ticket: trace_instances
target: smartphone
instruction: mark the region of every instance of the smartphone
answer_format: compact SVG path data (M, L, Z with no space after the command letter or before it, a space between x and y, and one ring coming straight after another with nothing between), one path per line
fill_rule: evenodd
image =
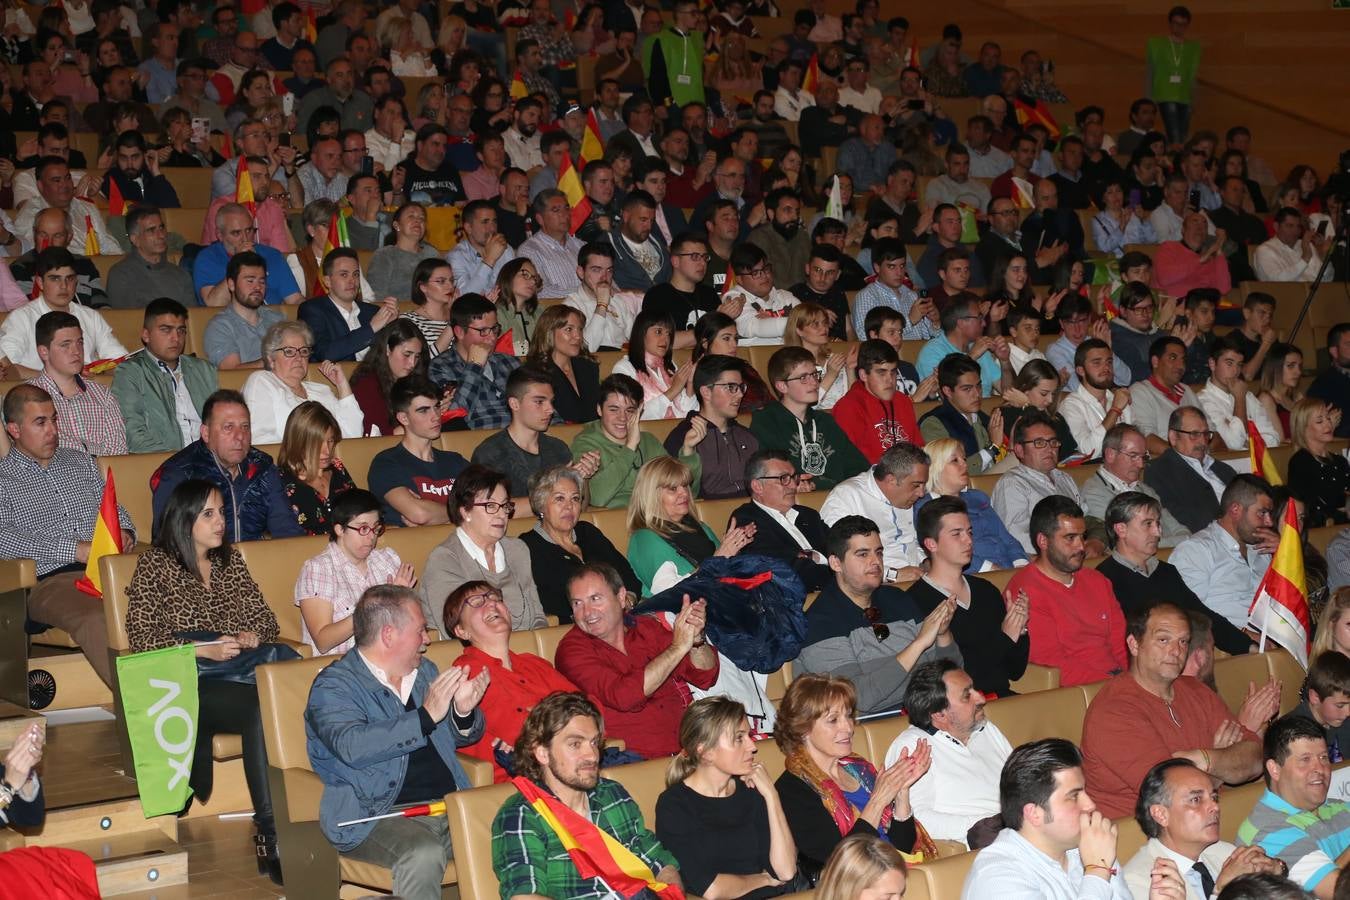
M372 156L367 155L362 158L361 167L361 173L365 175L372 175L374 172L374 161Z
M1190 208L1196 211L1200 211L1201 198L1200 191L1197 189L1190 191L1188 204Z
M291 134L288 132L282 132L279 136L278 143L279 141L279 146L286 147L291 147Z
M1142 199L1141 191L1139 188L1135 188L1130 191L1128 199L1128 206L1134 208L1141 205Z
M191 138L194 143L199 142L204 139L209 135L209 128L210 122L209 118L203 117L193 117L191 121Z

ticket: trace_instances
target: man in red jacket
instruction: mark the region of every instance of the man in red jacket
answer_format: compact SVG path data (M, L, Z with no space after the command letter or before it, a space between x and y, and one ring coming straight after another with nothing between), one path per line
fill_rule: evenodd
M922 446L924 441L918 428L913 404L909 396L897 390L898 355L893 346L882 340L867 340L861 344L858 351L854 382L844 396L838 400L832 410L836 422L872 465L876 464L884 451L898 443L906 442Z

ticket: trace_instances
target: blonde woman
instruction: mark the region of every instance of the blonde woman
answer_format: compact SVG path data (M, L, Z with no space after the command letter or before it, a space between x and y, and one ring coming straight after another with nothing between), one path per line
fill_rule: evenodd
M290 413L276 461L282 488L299 526L309 534L329 534L331 505L334 499L356 486L336 452L341 437L340 426L329 410L316 401L310 400L300 404Z
M948 437L928 442L924 448L929 460L929 473L926 494L914 504L914 515L928 501L939 496L957 496L965 502L973 533L974 554L968 570L974 572L1020 567L1027 564L1026 553L1021 544L1008 530L992 506L988 495L971 487L965 451L959 441Z
M707 76L707 85L717 88L725 98L752 97L756 91L763 89L763 82L760 66L754 62L748 50L745 36L733 32L723 36L720 55L711 66Z
M313 332L305 322L284 320L271 326L262 339L262 362L265 369L252 373L245 382L242 391L251 414L253 443L258 444L276 443L282 439L287 419L292 411L306 401L313 400L325 407L340 425L340 435L345 438L361 437L364 415L345 374L337 363L326 361L319 364L318 369L330 385L305 380L314 343Z
M1304 398L1295 405L1290 418L1291 441L1298 448L1288 462L1287 482L1291 492L1306 504L1309 527L1320 527L1327 524L1344 525L1350 522L1346 503L1350 496L1350 463L1344 455L1330 447L1340 418L1340 412L1319 398Z
M694 571L703 560L713 556L731 557L739 553L754 537L756 525L737 526L733 517L725 536L720 543L711 528L693 514L692 470L682 462L667 456L657 456L644 464L637 474L629 507L628 525L630 533L627 557L642 584L643 596L651 596L677 584Z
M402 16L393 16L386 20L378 33L379 42L388 52L393 74L398 77L433 77L438 74L436 69L419 43L414 30L412 20Z
M1322 611L1317 623L1316 636L1312 644L1310 656L1310 663L1314 662L1323 652L1334 651L1350 656L1350 586L1342 586L1334 591Z
M907 870L905 862L899 851L888 842L872 835L859 834L850 836L841 841L825 866L815 889L815 900L858 900L865 897L869 900L894 900L904 895L907 882Z
M659 841L677 858L686 891L700 896L717 898L770 897L791 891L796 871L796 849L774 783L763 765L756 760L755 744L744 706L725 696L699 698L685 710L679 730L680 752L671 760L666 777L667 788L657 800L655 830Z
M843 355L829 352L830 336L829 311L821 305L807 301L792 307L788 315L784 336L784 346L801 346L813 354L820 374L820 398L815 407L822 410L830 410L847 391L853 377L857 355L857 344L853 347L847 358Z

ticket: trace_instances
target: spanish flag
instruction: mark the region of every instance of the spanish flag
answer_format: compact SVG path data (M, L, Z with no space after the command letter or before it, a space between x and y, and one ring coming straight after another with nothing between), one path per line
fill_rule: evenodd
M565 196L571 208L570 233L575 234L591 215L593 208L589 199L585 194L579 175L569 156L565 156L557 181L557 187Z
M1035 124L1043 125L1049 133L1050 140L1058 140L1061 135L1061 130L1045 102L1038 99L1033 106L1014 96L1012 102L1018 123L1025 129L1028 125Z
M604 149L599 124L593 107L588 110L585 129L580 143L579 158L583 165L602 158L604 154Z
M734 271L728 263L721 290L720 296L724 297L732 290L736 288L736 283Z
M109 178L108 208L109 216L124 216L130 205L125 199L122 194L115 178Z
M251 215L256 216L256 203L253 183L244 157L240 157L237 170L236 191L235 202L244 205L249 211Z
M1010 178L1012 183L1012 198L1018 210L1030 210L1034 208L1034 194L1032 186L1028 180L1014 176Z
M1248 419L1246 426L1248 436L1250 465L1252 473L1264 479L1272 485L1283 485L1283 481L1275 466L1270 453L1259 430L1253 422Z
M307 9L304 27L304 39L312 45L317 41L317 36L318 32L316 14L313 6Z
M529 91L518 68L514 73L509 88L509 95L511 99L516 100L523 99L529 95Z
M813 53L806 68L801 85L801 89L814 95L818 87L820 80L819 58L818 53Z
M101 255L101 249L96 230L93 223L91 215L85 215L86 232L84 246L84 256L89 257Z
M330 218L329 228L324 247L324 256L336 248L350 247L350 241L346 217L340 210Z
M103 598L99 562L103 556L121 554L123 550L113 474L109 469L92 536L91 546L84 576L76 581L76 585L79 590L94 597Z
M649 866L612 836L575 812L527 779L517 777L511 780L532 808L559 839L571 858L582 878L589 879L599 878L613 891L625 897L632 897L646 889L664 900L683 900L685 895L678 886L655 880Z
M1294 501L1290 500L1286 505L1280 530L1280 540L1273 560L1258 588L1249 610L1249 623L1260 632L1259 650L1264 653L1267 637L1292 654L1307 669L1310 644L1310 615L1302 549Z

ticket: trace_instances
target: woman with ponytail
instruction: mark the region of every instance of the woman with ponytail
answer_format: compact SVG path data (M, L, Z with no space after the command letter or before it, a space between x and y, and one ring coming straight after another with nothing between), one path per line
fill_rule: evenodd
M779 705L774 739L786 757L785 771L776 782L803 873L814 881L840 841L852 834L867 834L879 837L913 860L933 859L937 852L932 840L913 817L909 797L910 787L928 770L932 749L922 740L913 751L879 773L871 763L853 752L852 741L856 726L856 690L850 680L822 674L807 674L794 678Z
M667 787L656 804L656 831L659 841L676 857L687 892L713 900L774 897L794 890L797 851L776 789L765 768L755 758L756 751L745 709L740 703L720 695L697 700L685 710L679 731L680 752L671 760L667 775Z

